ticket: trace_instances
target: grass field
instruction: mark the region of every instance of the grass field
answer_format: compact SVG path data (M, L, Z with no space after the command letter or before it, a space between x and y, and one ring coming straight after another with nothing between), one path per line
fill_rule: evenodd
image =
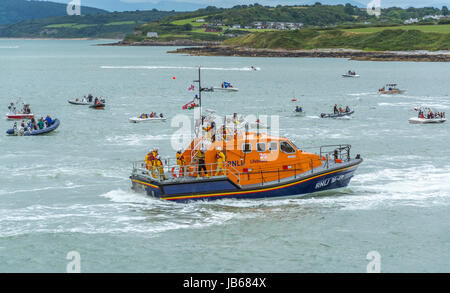
M185 19L173 21L172 24L179 25L191 24L193 26L201 26L205 23L199 22L194 22L198 19L202 19L205 17L197 17L193 18Z
M106 26L121 25L132 25L137 23L134 21L122 21L120 22L113 22L105 24Z
M405 25L401 26L385 27L370 27L364 28L350 29L346 29L343 31L348 31L358 33L373 33L382 31L388 29L393 29L414 30L418 30L424 32L446 33L450 33L450 24L446 24L444 25Z

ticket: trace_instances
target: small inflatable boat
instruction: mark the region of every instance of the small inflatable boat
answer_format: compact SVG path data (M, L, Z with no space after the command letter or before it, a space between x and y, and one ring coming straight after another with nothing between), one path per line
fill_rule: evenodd
M352 115L354 112L354 110L353 110L349 112L344 112L336 114L331 114L321 113L320 117L323 118L336 118L348 116Z
M132 123L149 122L155 121L153 122L160 121L165 121L168 119L165 117L160 118L162 117L145 118L133 117L128 120Z
M343 74L342 77L357 78L361 76L356 74L355 75L349 74Z
M295 116L305 116L306 115L305 111L296 111L294 110L293 112Z
M20 129L16 127L17 128L10 129L6 132L8 135L23 136L34 136L46 134L51 132L55 130L59 127L60 123L59 119L54 119L51 126L42 129L29 131L31 130L29 130L25 131L24 129Z
M430 118L432 119L423 118L414 117L412 118L408 119L409 123L416 124L427 124L438 123L442 123L446 122L446 118Z

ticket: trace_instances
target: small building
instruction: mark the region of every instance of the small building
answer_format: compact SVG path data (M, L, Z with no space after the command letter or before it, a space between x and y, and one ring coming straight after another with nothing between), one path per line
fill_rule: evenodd
M148 32L147 34L147 38L158 38L158 33L156 32Z
M444 17L443 15L429 15L425 16L422 18L423 20L430 19L438 20Z
M205 21L205 19L196 19L195 21L198 23L204 23Z
M404 21L404 24L410 24L417 23L420 21L416 18L411 18L409 19Z

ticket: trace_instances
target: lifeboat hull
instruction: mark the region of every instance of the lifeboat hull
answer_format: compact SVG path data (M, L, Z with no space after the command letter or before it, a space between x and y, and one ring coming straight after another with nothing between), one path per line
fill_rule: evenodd
M10 120L29 120L33 118L34 118L34 114L6 114L7 119Z
M187 202L201 200L205 201L223 199L251 199L292 196L308 194L328 190L346 187L349 183L362 159L360 159L350 164L344 164L339 168L330 169L315 173L307 174L291 180L280 183L274 183L256 187L244 188L238 186L225 176L219 179L208 179L192 182L165 184L144 179L137 176L131 176L132 186L133 191L143 192L150 196L166 200L178 202Z

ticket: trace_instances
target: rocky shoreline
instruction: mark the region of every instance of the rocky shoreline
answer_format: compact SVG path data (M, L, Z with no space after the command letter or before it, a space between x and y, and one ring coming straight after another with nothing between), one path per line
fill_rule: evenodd
M183 40L163 41L159 41L148 39L150 40L147 40L136 42L127 41L123 40L119 42L115 43L105 44L100 44L100 46L179 46L177 47L184 46L216 46L220 44L220 42L197 41L187 40Z
M255 49L238 47L224 46L204 46L202 47L190 47L177 49L167 53L172 53L187 54L195 56L223 56L246 57L295 57L340 58L346 58L352 60L375 61L404 61L427 62L450 62L450 52L405 52L383 51L365 51L357 50L335 49L301 50L286 50L264 49Z

